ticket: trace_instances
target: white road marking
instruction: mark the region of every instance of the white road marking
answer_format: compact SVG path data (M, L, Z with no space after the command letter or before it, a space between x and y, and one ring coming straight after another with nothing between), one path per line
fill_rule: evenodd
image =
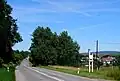
M24 65L25 67L34 71L45 76L58 81L64 81L64 80L54 77L44 73L39 71L26 66L27 65Z

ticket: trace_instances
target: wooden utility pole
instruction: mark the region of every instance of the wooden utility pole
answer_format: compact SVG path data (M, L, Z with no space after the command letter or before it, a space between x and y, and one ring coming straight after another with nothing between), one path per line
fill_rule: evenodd
M100 57L99 56L98 51L98 39L96 42L96 58Z

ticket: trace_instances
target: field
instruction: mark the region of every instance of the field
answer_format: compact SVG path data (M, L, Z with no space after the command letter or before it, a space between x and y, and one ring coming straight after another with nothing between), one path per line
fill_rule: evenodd
M120 77L120 70L119 72L117 67L112 67L114 68L110 67L106 67L100 68L99 72L98 70L94 70L94 72L93 73L89 73L88 70L88 68L80 68L80 72L81 73L77 74L77 68L75 67L61 66L41 66L39 67L49 69L62 72L71 74L85 77L92 78L102 79L111 80L116 80L120 81L119 75Z
M2 68L0 68L0 81L15 81L15 72L13 71L7 72L7 70Z

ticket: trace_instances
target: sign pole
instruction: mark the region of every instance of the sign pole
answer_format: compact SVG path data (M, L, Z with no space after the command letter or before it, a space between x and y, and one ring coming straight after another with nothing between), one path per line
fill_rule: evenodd
M90 72L90 59L89 61L89 74Z
M93 59L92 61L92 73L93 71Z
M89 59L89 74L91 72L90 68L91 70L91 65L92 67L92 73L93 71L93 53L90 53L90 49L88 49Z
M90 72L90 58L89 60L89 74ZM90 57L90 49L88 49L88 53Z

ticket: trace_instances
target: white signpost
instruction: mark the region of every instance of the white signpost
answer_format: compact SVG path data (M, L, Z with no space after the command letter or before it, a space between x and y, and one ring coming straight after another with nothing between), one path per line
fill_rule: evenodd
M88 49L89 59L89 72L91 72L91 65L92 67L92 73L93 71L93 53L90 52L90 49Z

